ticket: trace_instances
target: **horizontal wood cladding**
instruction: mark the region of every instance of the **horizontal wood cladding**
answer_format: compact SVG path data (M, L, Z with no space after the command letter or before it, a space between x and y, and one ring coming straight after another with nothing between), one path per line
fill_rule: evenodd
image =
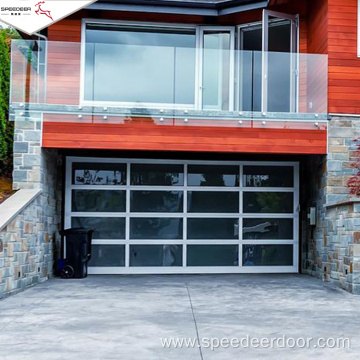
M140 150L172 151L217 152L256 153L289 154L326 154L327 148L327 130L301 130L279 129L247 128L230 128L186 126L159 126L149 123L135 124L131 123L125 124L76 123L45 121L43 129L43 140L42 147L47 148L84 149Z
M328 43L329 65L329 113L360 114L360 60L357 56L357 0L343 0L340 2L336 0L328 0Z

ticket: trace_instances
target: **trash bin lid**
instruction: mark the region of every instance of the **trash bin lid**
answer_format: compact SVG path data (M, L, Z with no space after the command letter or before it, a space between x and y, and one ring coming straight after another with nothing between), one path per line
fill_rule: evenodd
M92 232L95 230L82 228L81 227L79 228L71 228L60 231L60 235L66 236L70 234L89 234L87 233Z

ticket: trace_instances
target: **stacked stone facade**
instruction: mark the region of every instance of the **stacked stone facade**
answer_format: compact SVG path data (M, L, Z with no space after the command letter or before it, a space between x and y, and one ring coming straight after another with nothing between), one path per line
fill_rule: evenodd
M303 230L302 245L303 261L302 266L303 272L310 274L331 282L352 293L360 294L360 206L359 199L351 198L347 185L348 179L356 172L350 165L356 158L356 148L353 140L360 135L360 118L350 117L332 117L329 123L329 152L327 157L312 158L305 166L304 173L309 180L303 186L307 188L305 192L305 206L307 210L311 207L316 207L317 217L315 226L310 226L305 212L302 221Z
M59 243L59 231L61 224L61 206L62 166L61 158L56 150L47 150L41 148L42 127L40 113L15 117L14 158L13 186L15 190L24 189L37 189L42 190L40 194L4 228L0 232L0 277L0 298L4 296L23 289L29 286L45 280L53 275L54 262Z

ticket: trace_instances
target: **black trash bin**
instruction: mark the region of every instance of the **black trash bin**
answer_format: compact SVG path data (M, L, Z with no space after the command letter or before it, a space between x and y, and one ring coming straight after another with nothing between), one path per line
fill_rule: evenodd
M64 278L87 278L88 262L91 258L91 247L93 230L86 229L82 228L70 228L60 232L60 235L65 237L66 257L66 263L60 275Z

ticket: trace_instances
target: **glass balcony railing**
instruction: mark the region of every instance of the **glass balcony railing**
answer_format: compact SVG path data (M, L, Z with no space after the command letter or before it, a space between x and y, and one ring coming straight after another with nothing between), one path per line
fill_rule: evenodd
M314 127L314 121L327 121L327 55L222 50L131 45L34 41L26 40L14 40L12 44L10 105L12 114L34 111L43 112L44 120L53 121L110 122L125 123L136 121L173 125L186 123L198 126L263 126L265 120L276 127L306 127L307 120Z

